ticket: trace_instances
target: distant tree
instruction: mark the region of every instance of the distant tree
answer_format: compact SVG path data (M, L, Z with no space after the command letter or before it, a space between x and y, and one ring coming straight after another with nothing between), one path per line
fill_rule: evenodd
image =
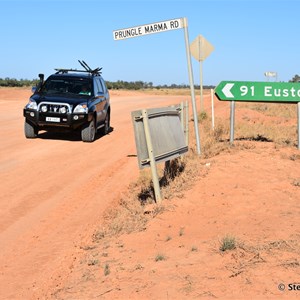
M153 88L153 83L152 82L148 82L147 84L147 88L151 88L149 89Z
M28 86L32 86L36 85L36 84L38 80L32 80L22 79L18 80L14 78L5 77L7 78L4 79L0 78L0 86L5 87L19 87Z
M300 76L299 75L295 75L289 82L300 82Z

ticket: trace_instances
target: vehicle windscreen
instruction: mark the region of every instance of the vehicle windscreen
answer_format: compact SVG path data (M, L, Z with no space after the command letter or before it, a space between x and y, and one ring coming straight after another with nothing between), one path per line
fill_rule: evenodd
M92 91L91 82L88 80L83 79L65 78L49 78L45 83L42 88L40 92L44 95L54 95L52 94L59 95L57 94L64 96L71 96L73 97L77 95L79 97L86 96L90 96L92 95Z

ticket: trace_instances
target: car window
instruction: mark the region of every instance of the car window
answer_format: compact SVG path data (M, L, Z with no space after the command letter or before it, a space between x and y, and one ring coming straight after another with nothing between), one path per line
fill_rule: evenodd
M100 78L100 81L102 85L104 93L105 92L106 93L107 92L107 88L105 83L103 79L104 78Z
M45 83L42 89L42 93L47 95L51 94L55 94L74 95L74 94L81 95L91 95L92 89L91 90L91 85L89 80L76 79L70 78L49 78Z
M94 87L95 95L99 94L97 93L101 93L105 92L103 90L103 88L100 82L99 78L95 78L94 81Z

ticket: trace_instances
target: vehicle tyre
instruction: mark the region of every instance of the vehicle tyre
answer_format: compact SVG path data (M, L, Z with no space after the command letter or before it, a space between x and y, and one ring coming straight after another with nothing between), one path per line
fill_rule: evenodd
M82 141L85 142L93 142L95 139L95 135L96 133L95 122L93 118L90 123L83 128L81 132Z
M101 135L105 135L109 133L110 125L110 114L109 111L106 115L104 123L104 128L103 126L100 130Z
M25 120L24 127L24 131L26 139L27 138L36 138L38 134L38 129L34 126L29 123Z

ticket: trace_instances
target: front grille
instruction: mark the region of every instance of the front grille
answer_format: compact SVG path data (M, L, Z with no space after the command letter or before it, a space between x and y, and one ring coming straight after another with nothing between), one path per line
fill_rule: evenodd
M45 102L41 102L38 106L38 111L44 113L49 113L64 114L71 113L72 111L72 106L66 103L61 103Z

